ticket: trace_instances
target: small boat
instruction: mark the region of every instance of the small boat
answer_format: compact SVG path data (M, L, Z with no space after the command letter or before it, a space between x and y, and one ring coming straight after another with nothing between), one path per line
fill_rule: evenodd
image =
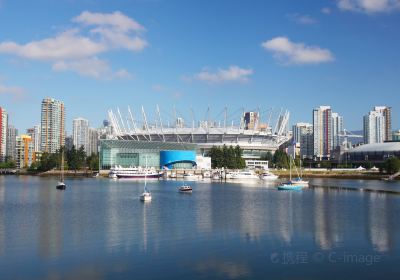
M174 172L173 172L168 176L171 178L177 178L177 174Z
M144 202L147 201L151 201L152 197L150 192L147 189L147 179L146 172L144 176L145 181L143 193L140 196L140 200ZM146 158L146 168L147 166L147 156Z
M290 183L295 185L299 185L303 187L308 187L309 185L309 181L304 180L302 177L302 172L301 159L300 161L300 175L298 174L299 177L295 179L291 180L290 179ZM297 168L296 169L297 171Z
M294 185L298 185L304 187L308 187L309 185L309 181L304 180L300 177L299 177L295 179L290 181L290 183Z
M65 183L60 181L60 183L59 181L56 187L56 189L61 190L65 190L66 188L66 184Z
M59 190L65 190L66 188L66 184L64 182L64 149L62 146L61 152L61 156L60 173L60 179L57 185L56 184L56 189Z
M296 182L296 180L292 180L292 159L291 156L289 160L290 166L290 177L289 182L283 184L278 186L278 190L285 190L294 191L298 191L303 189L304 185L299 184L293 182Z
M179 192L184 193L191 193L192 191L192 187L188 185L183 185L179 187Z
M222 176L218 173L214 173L211 178L213 179L211 180L221 180L222 178Z
M261 175L260 177L262 180L271 181L276 180L280 177L268 171L264 171Z
M211 173L209 171L205 171L203 174L203 178L211 178Z
M151 201L152 197L150 192L145 188L143 193L140 196L140 200L143 201Z
M183 176L184 180L189 181L195 181L199 180L199 176L191 173L185 173Z
M238 172L236 171L229 171L231 172L227 172L225 175L225 178L228 179L234 179L234 178Z

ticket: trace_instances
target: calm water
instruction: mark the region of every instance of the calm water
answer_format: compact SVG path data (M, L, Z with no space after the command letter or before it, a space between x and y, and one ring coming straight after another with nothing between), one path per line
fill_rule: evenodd
M360 191L313 188L299 192L278 191L272 186L253 184L200 182L193 183L193 194L179 194L176 188L182 183L175 181L150 182L148 186L153 195L153 202L141 203L138 198L142 190L142 182L116 181L105 179L84 179L66 180L69 187L65 192L55 190L56 179L49 178L4 176L0 178L0 279L325 279L400 279L400 195ZM317 185L342 186L358 188L400 189L400 184L375 181L316 179L312 182Z

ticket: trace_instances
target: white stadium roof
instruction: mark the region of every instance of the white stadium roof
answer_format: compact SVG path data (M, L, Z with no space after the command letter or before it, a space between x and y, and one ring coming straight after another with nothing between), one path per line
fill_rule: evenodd
M348 152L351 153L358 153L377 152L391 152L400 151L400 142L384 142L386 143L381 143L367 144L359 146L349 150Z

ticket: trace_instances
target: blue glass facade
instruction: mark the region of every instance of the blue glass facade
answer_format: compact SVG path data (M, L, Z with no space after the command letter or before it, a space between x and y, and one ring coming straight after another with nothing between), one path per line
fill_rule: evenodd
M160 167L166 167L169 169L184 167L191 167L196 165L196 152L194 151L182 150L163 150L165 151L160 151ZM189 165L190 166L185 166L185 165Z

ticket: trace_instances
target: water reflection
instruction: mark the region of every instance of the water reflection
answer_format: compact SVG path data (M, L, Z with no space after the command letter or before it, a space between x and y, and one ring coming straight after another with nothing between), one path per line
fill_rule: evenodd
M16 177L0 178L0 266L11 274L11 267L21 268L33 262L45 272L53 264L57 272L32 278L100 278L109 273L126 273L128 277L135 275L136 271L152 265L154 276L162 271L169 275L176 275L174 270L181 270L188 279L200 274L204 277L235 278L253 277L255 272L264 270L265 263L254 262L253 256L273 250L357 250L400 255L395 243L400 233L395 214L400 212L400 196L378 193L317 188L296 192L284 192L264 186L203 182L199 184L193 182L194 192L190 195L178 193L177 187L180 183L173 181L150 182L149 187L153 194L153 201L144 204L137 199L142 190L141 183L104 180L75 180L68 183L70 187L66 192L55 191L53 180L37 178L28 179ZM179 267L179 260L185 260L189 265L183 269ZM59 272L62 263L66 263L68 272ZM21 278L30 278L21 269Z

